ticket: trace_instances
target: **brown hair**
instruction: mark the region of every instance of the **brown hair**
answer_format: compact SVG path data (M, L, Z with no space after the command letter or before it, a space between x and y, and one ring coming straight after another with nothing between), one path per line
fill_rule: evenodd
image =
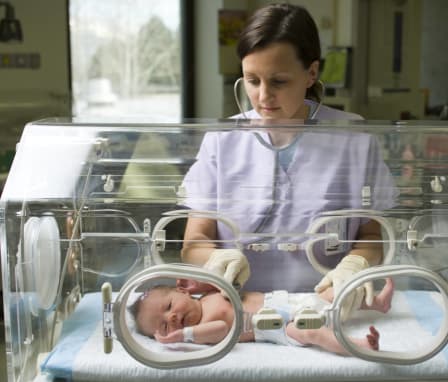
M272 43L279 42L286 42L292 44L296 50L297 56L307 70L314 61L320 61L321 53L320 41L317 27L313 19L307 10L300 6L283 3L284 4L271 4L265 7L259 9L249 18L248 22L240 35L237 47L237 54L241 60L247 55ZM306 97L320 102L322 90L317 88L322 87L317 81L307 90Z

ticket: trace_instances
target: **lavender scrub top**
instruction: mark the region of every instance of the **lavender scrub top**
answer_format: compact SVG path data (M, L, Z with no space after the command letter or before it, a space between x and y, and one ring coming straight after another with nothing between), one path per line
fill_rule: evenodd
M310 264L303 249L279 250L277 244L285 242L299 243L304 241L303 236L292 237L287 235L304 233L314 218L324 211L343 209L362 209L361 189L365 186L371 186L371 205L367 208L379 210L391 207L396 192L390 172L382 159L380 148L374 137L368 134L338 131L301 132L289 148L292 153L288 166L281 165L279 160L280 150L274 150L262 142L270 142L268 134L263 131L233 130L235 131L206 133L195 162L186 174L183 184L186 194L184 205L192 209L215 211L234 222L242 233L254 235L244 235L239 240L250 264L251 276L245 286L246 290L265 292L278 289L285 289L291 292L311 291L322 276ZM347 252L348 248L342 248L331 256L326 256L324 246L320 245L315 252L319 262L333 268ZM361 223L360 218L351 218L343 229L346 239L354 239ZM217 229L218 240L231 240L235 237L225 224L218 222ZM252 250L251 243L269 243L269 249L264 251Z

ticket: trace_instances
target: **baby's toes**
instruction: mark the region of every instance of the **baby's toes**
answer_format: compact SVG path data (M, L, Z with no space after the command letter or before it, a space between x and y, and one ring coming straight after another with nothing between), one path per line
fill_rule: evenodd
M377 350L379 349L378 338L372 335L367 335L367 339L370 346L373 350Z
M379 339L379 335L380 337L379 333L374 326L370 326L369 330L370 330L371 335L378 339Z

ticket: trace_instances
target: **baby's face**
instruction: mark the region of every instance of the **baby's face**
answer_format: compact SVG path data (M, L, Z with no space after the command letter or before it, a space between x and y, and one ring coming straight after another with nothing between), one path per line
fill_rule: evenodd
M143 334L152 336L157 332L164 336L178 329L182 329L186 326L193 326L200 322L202 315L202 309L200 301L192 298L187 292L183 292L177 289L163 288L159 288L150 291L147 296L141 303L141 307L137 316L137 323L140 329Z

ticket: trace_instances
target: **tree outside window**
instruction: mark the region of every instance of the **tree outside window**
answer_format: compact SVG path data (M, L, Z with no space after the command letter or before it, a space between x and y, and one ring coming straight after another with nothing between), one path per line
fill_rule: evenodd
M149 115L158 120L178 118L181 113L180 96L181 92L180 13L180 0L70 0L70 24L72 67L73 110L75 115Z

